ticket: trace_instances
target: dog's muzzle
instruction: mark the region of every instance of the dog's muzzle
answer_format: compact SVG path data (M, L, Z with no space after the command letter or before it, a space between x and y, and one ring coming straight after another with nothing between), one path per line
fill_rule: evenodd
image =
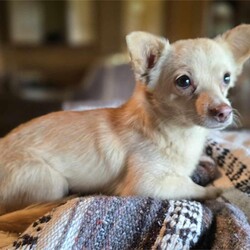
M208 112L211 118L215 119L217 122L222 123L226 122L231 116L232 114L232 107L226 104L222 104L215 107L209 108Z

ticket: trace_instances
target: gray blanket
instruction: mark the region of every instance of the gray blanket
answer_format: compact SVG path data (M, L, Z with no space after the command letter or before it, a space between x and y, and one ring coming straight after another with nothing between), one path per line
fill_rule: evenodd
M249 223L250 213L250 153L249 149L250 141L250 132L226 132L213 134L206 144L205 153L216 161L221 176L212 182L214 186L225 188L223 195L216 200L202 202L182 200L175 201L171 200L159 200L150 198L134 197L123 197L91 196L72 199L64 205L52 211L32 224L9 249L101 249L212 249L250 249L250 227ZM204 185L213 180L217 174L214 166L201 165L194 174L193 180L199 184Z

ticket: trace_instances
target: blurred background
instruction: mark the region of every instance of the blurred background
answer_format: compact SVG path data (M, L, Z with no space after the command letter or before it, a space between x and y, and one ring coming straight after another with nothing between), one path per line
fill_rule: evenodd
M54 111L64 109L81 109L104 104L108 106L122 102L130 96L134 86L134 81L126 52L125 35L134 30L142 30L167 37L172 42L179 39L192 38L203 36L213 37L220 33L241 23L250 23L250 1L218 1L214 0L192 1L149 1L138 0L116 1L52 0L48 1L30 0L1 0L0 5L0 136L4 135L19 124L35 117ZM236 89L232 93L233 104L238 108L242 116L241 120L243 128L250 128L250 66L248 61Z

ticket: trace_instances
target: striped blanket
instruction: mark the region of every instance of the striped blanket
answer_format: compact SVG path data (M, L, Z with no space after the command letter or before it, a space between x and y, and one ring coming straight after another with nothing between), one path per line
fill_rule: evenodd
M76 198L69 201L33 223L8 249L66 249L181 249L250 249L250 227L249 223L250 217L250 132L216 132L210 137L205 148L205 153L216 161L218 168L213 165L203 165L199 166L193 176L194 181L201 185L213 181L213 185L224 188L224 193L216 200L202 202L182 200L159 200L150 198L134 197L122 197L92 196ZM212 181L217 175L216 170L221 175Z

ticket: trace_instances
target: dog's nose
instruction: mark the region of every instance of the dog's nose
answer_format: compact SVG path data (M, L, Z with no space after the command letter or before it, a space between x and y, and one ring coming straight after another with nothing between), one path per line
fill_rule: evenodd
M209 110L211 117L212 115L214 119L215 118L218 122L222 123L226 121L230 116L232 112L232 108L229 105L225 104L221 104L221 105L214 107L210 109Z

